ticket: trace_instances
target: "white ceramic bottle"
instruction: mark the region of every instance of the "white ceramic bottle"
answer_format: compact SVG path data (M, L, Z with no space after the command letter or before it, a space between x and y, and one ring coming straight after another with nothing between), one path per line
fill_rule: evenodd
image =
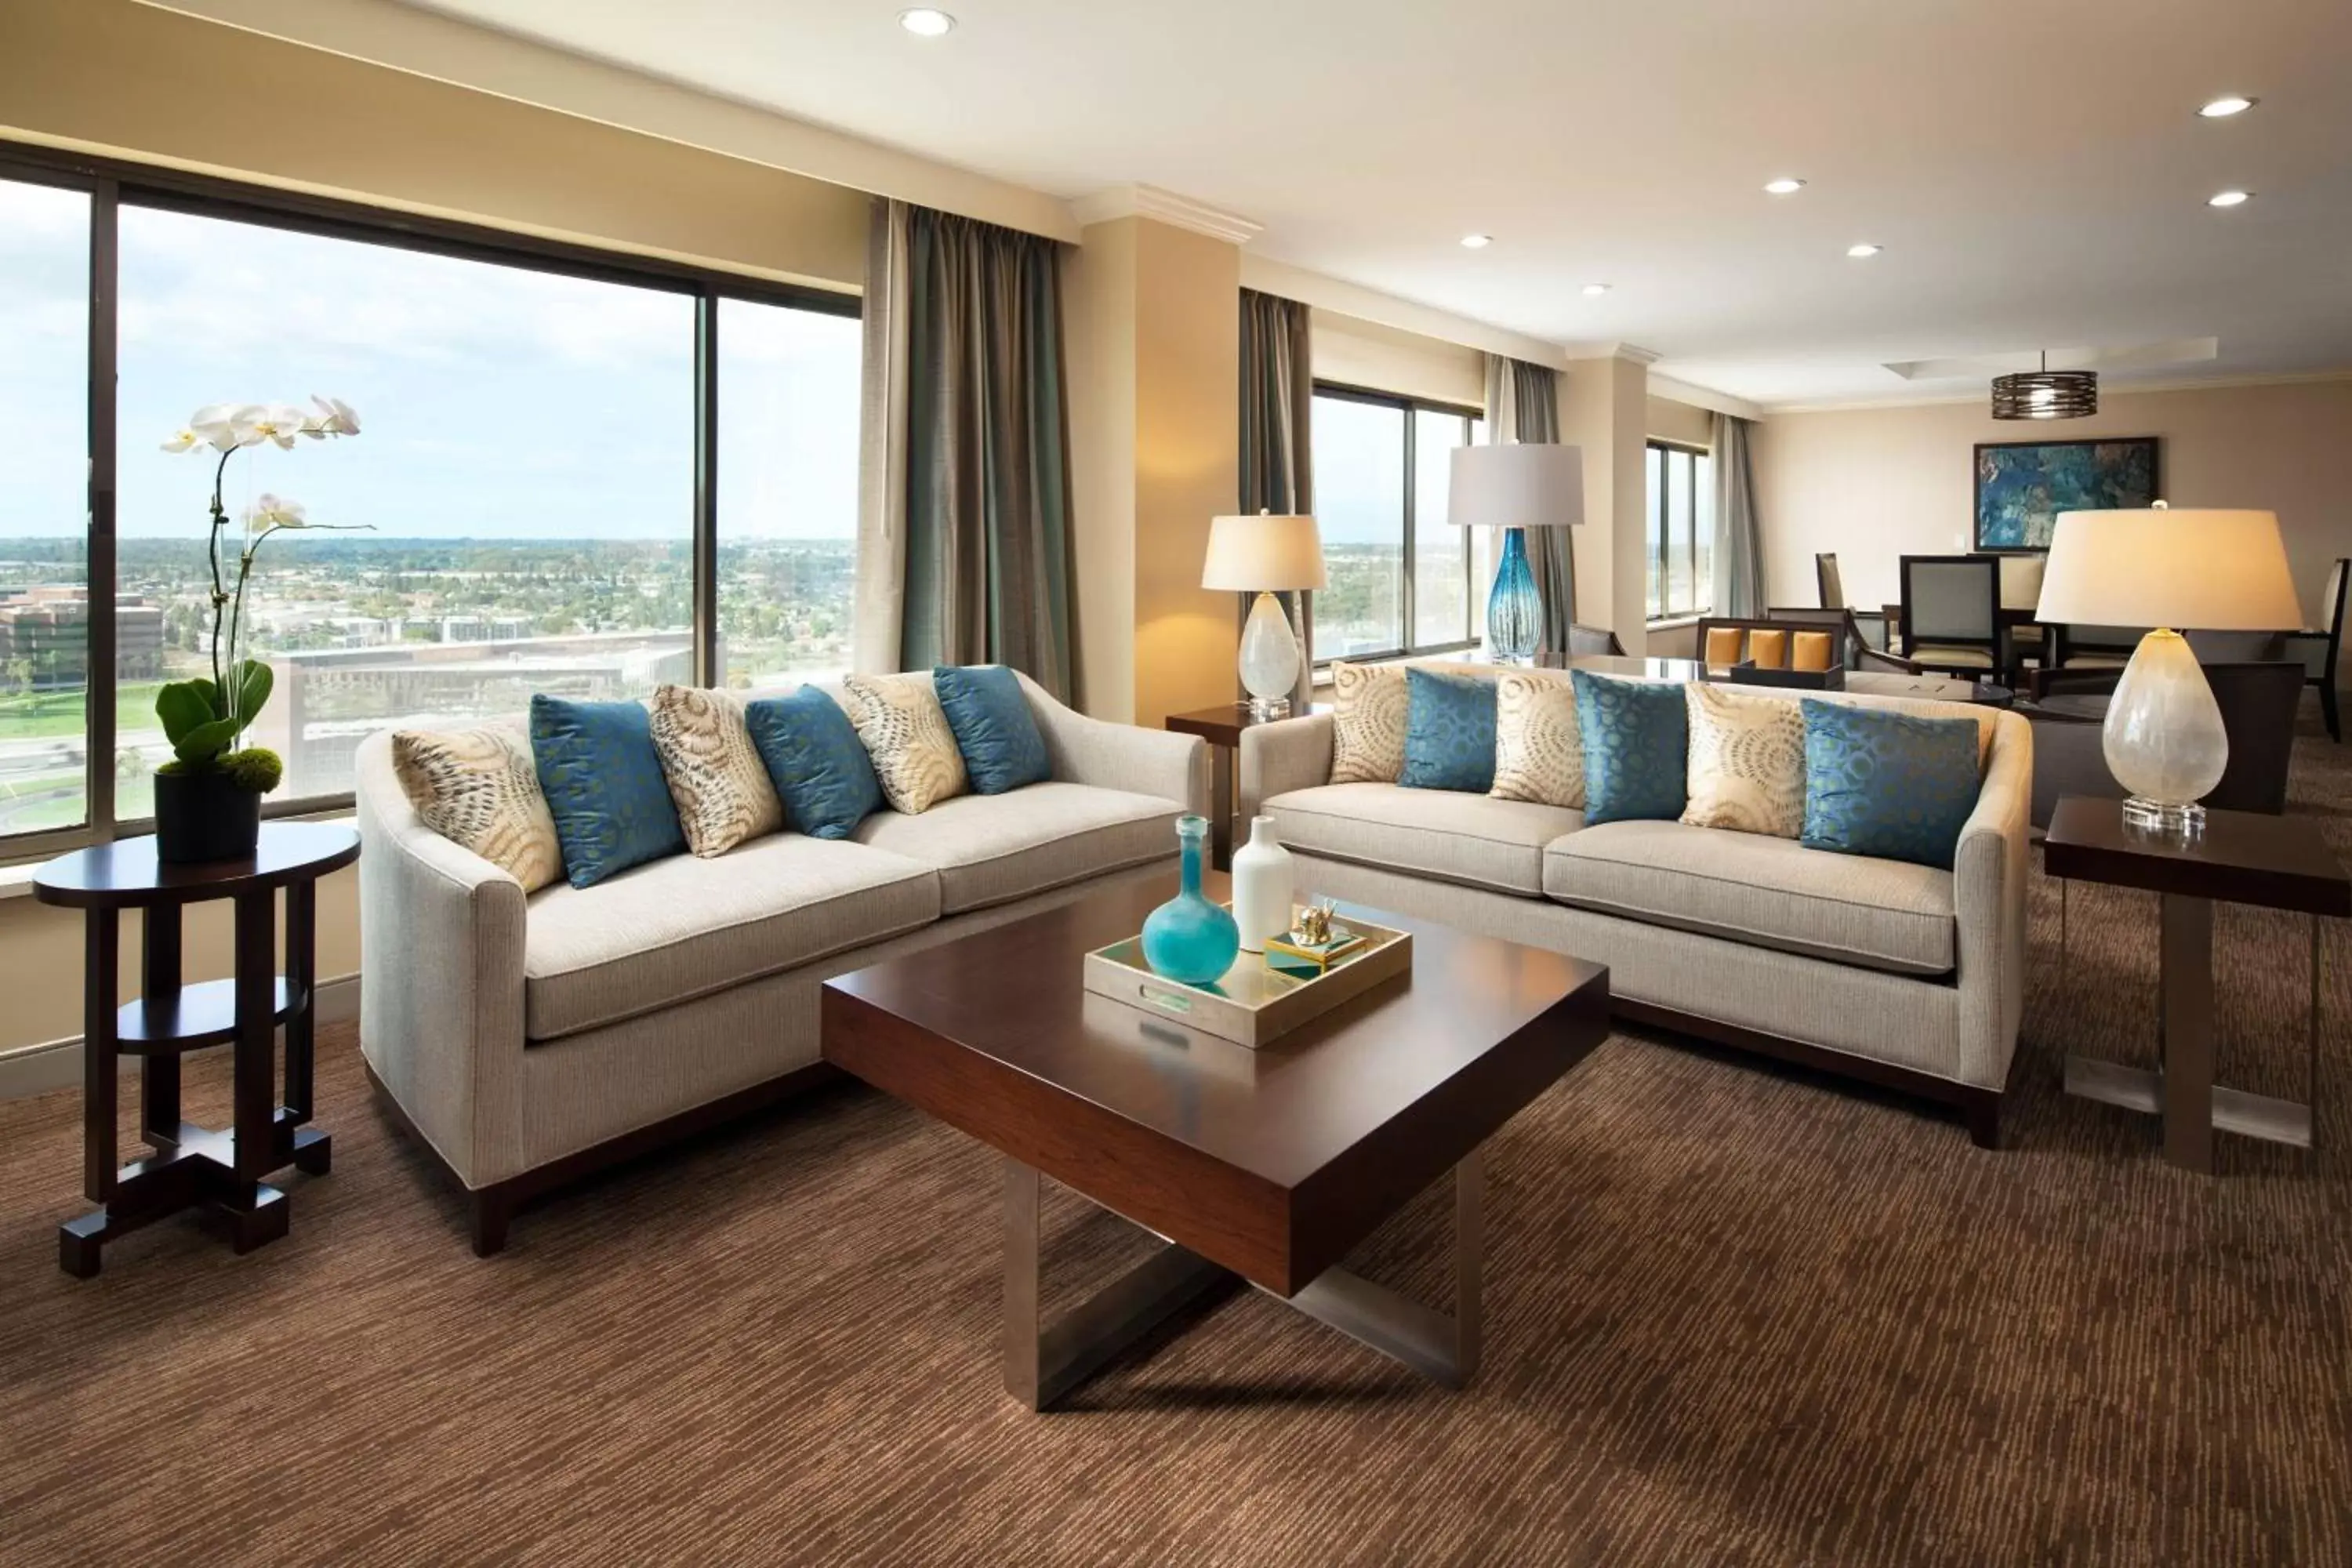
M1292 926L1294 883L1293 858L1276 837L1274 818L1260 815L1253 819L1251 839L1234 852L1231 863L1232 910L1240 931L1241 947L1246 952L1263 952L1267 938L1279 936Z

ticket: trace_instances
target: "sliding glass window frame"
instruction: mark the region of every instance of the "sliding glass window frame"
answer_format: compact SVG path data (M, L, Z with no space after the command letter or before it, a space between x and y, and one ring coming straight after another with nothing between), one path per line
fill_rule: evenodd
M1481 586L1476 578L1479 553L1469 538L1463 539L1465 568L1469 579L1465 595L1464 636L1459 639L1428 643L1417 641L1417 557L1418 420L1423 416L1463 420L1464 445L1473 444L1483 426L1484 412L1481 408L1318 379L1313 385L1313 395L1402 411L1402 502L1403 522L1400 584L1396 610L1401 646L1315 658L1314 669L1326 671L1334 661L1364 662L1475 650L1480 646L1477 619Z
M718 613L719 301L734 300L854 318L863 311L858 296L463 222L193 173L0 140L0 180L85 192L89 199L89 243L87 540L88 690L85 700L85 820L79 826L0 836L0 866L41 859L67 850L152 830L152 818L116 816L117 391L120 361L119 214L125 205L177 212L686 296L693 301L692 593L695 679L707 685L718 681ZM264 801L267 817L331 815L351 809L354 797L346 792Z
M1703 480L1712 476L1702 472L1702 465L1712 465L1708 447L1660 438L1646 440L1645 475L1651 471L1648 452L1656 454L1656 481L1644 498L1649 512L1644 523L1645 548L1654 542L1655 547L1648 561L1645 585L1646 616L1651 624L1692 619L1711 613L1712 585L1698 575L1700 521L1712 510L1703 495ZM1690 605L1677 605L1671 601L1672 569L1678 542L1691 571ZM1671 506L1678 466L1687 489L1687 503L1679 539L1676 535Z

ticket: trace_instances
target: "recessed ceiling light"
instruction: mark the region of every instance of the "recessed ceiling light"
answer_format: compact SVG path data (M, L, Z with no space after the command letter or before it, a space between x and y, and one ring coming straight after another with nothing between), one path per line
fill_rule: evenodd
M2221 192L2208 198L2208 205L2216 207L2228 208L2243 205L2251 199L2252 193L2234 189Z
M1471 234L1464 237L1459 243L1465 248L1482 249L1492 244L1492 237L1485 234Z
M1763 188L1768 194L1778 195L1793 195L1804 187L1807 182L1799 178L1783 176L1768 182Z
M907 31L924 37L940 37L950 32L956 25L955 18L945 11L929 7L917 7L902 11L898 17L899 25Z
M1884 247L1878 245L1870 243L1861 243L1851 246L1846 253L1849 258L1867 258L1879 255Z
M2258 101L2255 98L2233 94L2218 98L2203 105L2199 110L2200 116L2215 119L2232 117L2254 107Z
M1606 294L1612 286L1604 283L1589 283L1583 287L1581 291L1585 296L1595 297Z

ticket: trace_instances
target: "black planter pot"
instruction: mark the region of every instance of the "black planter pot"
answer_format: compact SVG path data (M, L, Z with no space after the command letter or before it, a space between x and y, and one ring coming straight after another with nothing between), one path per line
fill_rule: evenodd
M238 786L223 772L157 773L152 779L159 861L169 864L187 864L250 858L257 848L261 795Z

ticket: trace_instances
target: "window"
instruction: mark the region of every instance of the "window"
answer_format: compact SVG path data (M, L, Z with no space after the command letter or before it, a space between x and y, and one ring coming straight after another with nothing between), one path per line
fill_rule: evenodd
M1351 389L1320 387L1314 395L1312 447L1316 512L1326 557L1328 585L1314 601L1313 658L1376 658L1475 646L1477 572L1491 558L1484 544L1447 521L1451 450L1483 435L1484 420L1464 408Z
M329 393L360 410L359 439L254 449L229 461L223 500L233 519L264 490L299 500L321 530L273 540L260 555L243 613L248 649L273 668L275 692L249 736L286 759L271 810L316 809L347 798L359 742L382 729L520 716L533 691L614 700L701 679L747 687L846 667L854 572L861 334L854 300L208 181L6 149L26 163L0 175L0 405L32 454L0 505L0 856L27 855L146 825L154 768L171 755L152 710L158 684L206 670L211 633L206 457L159 449L194 407L224 399L296 400ZM90 658L90 561L109 572L111 658Z
M90 196L84 192L0 180L0 402L14 427L10 481L0 489L0 835L77 828L89 820L85 716L89 694L88 511Z
M1654 620L1706 614L1712 605L1713 494L1710 454L1701 450L1653 440L1646 450L1648 572L1647 587L1650 617Z

